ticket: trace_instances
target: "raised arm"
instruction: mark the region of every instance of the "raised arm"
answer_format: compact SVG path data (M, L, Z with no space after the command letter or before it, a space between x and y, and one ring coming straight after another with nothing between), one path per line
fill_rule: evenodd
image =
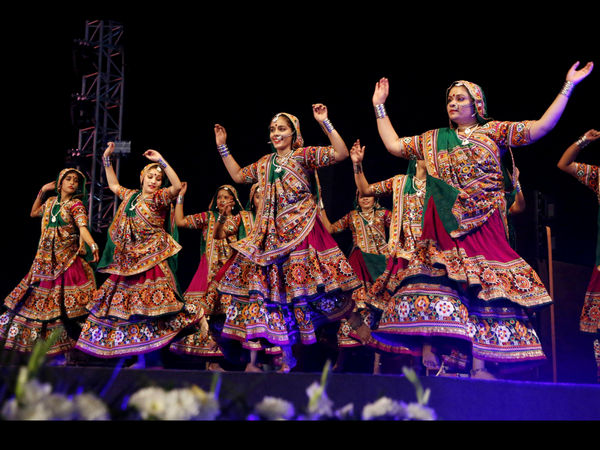
M184 219L184 215L183 206L184 196L187 191L187 182L181 182L182 187L178 195L178 196L174 213L175 222L178 227L186 227L186 222Z
M103 155L103 163L109 189L115 194L117 193L120 186L116 174L112 165L111 158L113 151L114 153L115 146L114 142L109 142L105 151Z
M30 215L32 218L39 217L42 215L43 198L47 192L53 191L56 187L56 181L45 184L42 188L41 188L33 203Z
M518 169L519 168L515 168L515 173L513 174L514 180L513 180L516 187L517 192L513 203L509 209L509 214L513 215L515 214L519 214L525 211L526 207L526 203L525 198L520 185L519 178L520 173Z
M363 196L375 196L363 172L362 163L364 156L365 147L360 145L360 140L357 140L354 144L350 151L350 156L352 160L353 164L355 182L359 192Z
M143 155L148 159L153 162L158 163L165 173L171 185L168 189L169 193L172 198L177 197L181 189L181 182L178 176L175 171L166 161L158 151L152 149L148 149Z
M334 149L334 153L335 161L338 162L345 160L349 155L348 149L344 141L331 122L328 117L328 111L326 106L322 104L312 104L314 118L315 118L329 138L330 142Z
M579 139L567 148L558 162L557 167L561 170L573 176L576 176L576 165L575 163L581 149L588 145L590 143L600 138L600 132L594 129L588 131Z
M535 141L543 137L551 131L557 124L565 109L571 94L575 86L588 76L592 71L594 66L593 62L588 62L582 69L576 70L580 64L578 60L568 71L564 85L562 89L553 102L540 119L534 122L531 127L530 132L532 141Z
M217 147L227 171L235 183L243 183L244 179L241 173L242 169L230 153L226 143L227 135L225 128L217 123L214 128Z
M376 115L378 132L386 149L392 154L399 157L402 157L404 153L404 146L393 126L387 114L385 107L385 102L389 94L389 80L386 78L381 78L376 84L372 100Z

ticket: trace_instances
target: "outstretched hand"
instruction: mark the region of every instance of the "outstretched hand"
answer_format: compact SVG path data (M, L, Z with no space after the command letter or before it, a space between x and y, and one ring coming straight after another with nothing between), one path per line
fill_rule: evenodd
M381 104L384 104L389 94L389 80L386 78L381 78L376 84L372 100L374 106Z
M361 146L360 144L360 140L357 140L353 145L351 149L350 150L350 155L351 159L354 164L358 164L362 163L364 156L365 146Z
M576 85L588 76L592 71L594 66L593 62L589 62L582 68L578 70L577 69L580 63L578 60L569 70L565 79L572 82Z

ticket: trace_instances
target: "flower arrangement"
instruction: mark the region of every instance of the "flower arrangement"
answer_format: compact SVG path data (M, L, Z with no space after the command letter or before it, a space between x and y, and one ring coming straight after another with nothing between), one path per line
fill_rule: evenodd
M383 396L372 403L366 404L358 416L352 403L336 409L333 402L327 395L331 363L327 360L319 381L312 383L306 390L308 400L306 406L299 410L288 400L267 395L244 415L247 420L288 421L295 420L436 420L435 411L428 406L430 390L424 390L415 372L411 369L404 368L403 373L415 388L417 401L410 404ZM37 374L45 359L45 354L52 342L52 336L46 341L41 341L36 345L27 366L20 368L13 397L4 402L0 410L0 418L7 420L111 420L111 414L106 404L93 393L81 393L71 396L53 392L51 384L39 382ZM148 386L139 389L122 402L124 409L131 413L126 419L176 421L207 420L228 420L227 411L219 402L220 374L215 373L208 392L196 386L168 389L158 386Z

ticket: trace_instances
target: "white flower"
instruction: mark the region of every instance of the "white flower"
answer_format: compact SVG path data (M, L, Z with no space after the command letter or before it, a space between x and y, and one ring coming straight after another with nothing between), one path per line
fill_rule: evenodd
M311 417L316 418L333 416L333 412L332 409L333 403L327 396L323 386L316 382L314 382L305 390L309 398L308 412Z
M354 414L354 406L351 402L343 407L335 411L335 417L340 420L351 419L353 418Z
M140 414L141 418L145 420L155 418L159 418L163 417L166 406L165 392L163 389L154 387L149 387L141 389L132 395L129 400L129 405L137 409Z
M362 412L362 420L375 420L380 418L387 419L393 419L397 420L406 417L406 410L405 405L386 397L382 397L375 402L365 405Z
M109 420L109 412L107 406L99 398L92 394L88 393L84 393L76 396L73 401L77 412L77 420Z
M406 407L406 413L407 419L412 420L436 420L436 415L433 409L423 405L419 403L409 403Z
M293 404L283 399L269 396L265 396L262 401L255 406L255 412L262 418L266 420L289 420L293 418L295 414L295 410Z

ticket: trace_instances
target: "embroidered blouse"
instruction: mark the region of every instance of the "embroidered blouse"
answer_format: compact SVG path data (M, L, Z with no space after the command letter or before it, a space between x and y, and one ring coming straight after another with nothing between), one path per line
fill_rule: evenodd
M254 226L247 237L232 244L234 248L258 265L269 265L291 252L312 230L317 214L316 204L311 191L311 176L315 169L331 165L335 163L333 147L306 147L295 149L287 161L283 162L273 154L266 155L256 162L243 168L242 174L246 183L258 182L264 198L260 208L257 212ZM279 166L283 169L278 173Z
M74 261L78 253L80 241L79 227L87 226L88 218L84 205L79 199L72 199L58 204L57 197L53 196L47 199L42 208L42 214L41 235L36 255L31 268L32 281L53 280L63 273ZM52 216L57 220L52 222Z
M386 229L390 226L391 218L391 214L389 210L385 209L375 209L372 218L365 215L357 210L352 210L337 221L331 225L331 234L342 232L347 229L351 230L353 241L353 246L358 248L363 252L373 254L386 254L387 250L387 242Z

